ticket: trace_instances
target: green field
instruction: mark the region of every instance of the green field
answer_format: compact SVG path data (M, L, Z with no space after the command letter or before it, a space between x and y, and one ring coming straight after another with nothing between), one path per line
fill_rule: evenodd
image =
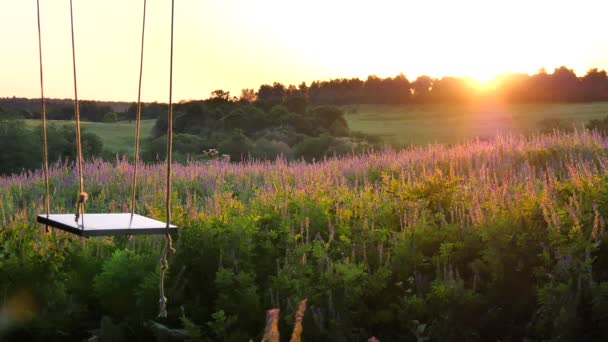
M386 140L402 144L453 143L477 137L482 138L492 137L499 133L530 133L538 130L538 122L547 118L569 120L579 128L586 122L592 119L602 118L608 115L608 103L603 101L598 103L552 104L494 105L362 105L345 107L348 113L347 120L351 129L357 131L380 136Z
M104 149L113 153L129 154L133 153L134 146L135 126L135 121L131 122L126 122L123 121L116 123L86 122L82 122L82 128L87 131L98 135L102 140ZM150 136L156 120L142 120L140 136L144 139ZM66 125L73 124L73 122L50 120L49 124ZM28 125L33 126L41 124L39 120L27 120Z
M484 139L507 133L532 133L539 129L539 121L549 118L569 121L578 128L582 128L584 123L590 120L608 116L608 101L598 103L554 104L492 105L361 105L344 107L348 124L352 130L380 136L388 142L402 144L455 143L477 137ZM120 122L115 123L82 122L83 128L100 136L107 152L132 154L135 123ZM155 120L143 120L142 125L142 139L151 135ZM27 120L31 126L41 123L36 120ZM66 121L51 121L51 123L66 124Z

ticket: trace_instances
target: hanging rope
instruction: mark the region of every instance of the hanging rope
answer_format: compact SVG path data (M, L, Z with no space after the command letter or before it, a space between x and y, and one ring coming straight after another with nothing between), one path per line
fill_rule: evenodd
M75 119L76 121L76 142L77 150L76 163L79 181L79 193L76 208L75 220L77 223L82 214L82 219L81 226L84 230L84 205L89 195L84 191L83 170L83 161L81 139L80 116L78 99L76 69L75 46L74 32L73 13L73 9L72 0L70 1L71 38L72 46L73 68L74 92Z
M174 0L172 0L171 17L171 33L170 56L170 68L169 91L168 125L167 132L167 163L166 186L166 224L167 232L170 227L171 215L171 196L172 192L171 185L172 148L173 132L173 105L172 101L173 69L173 52L174 10ZM169 233L165 234L165 240L166 240L160 263L161 263L160 276L160 297L159 301L160 307L159 317L166 318L167 316L167 311L166 307L167 299L164 292L164 282L165 274L168 269L167 257L169 252L175 253L175 250L172 246L172 242L170 234Z
M146 0L144 0L143 9L143 19L141 39L140 69L139 74L138 96L137 100L136 121L135 146L134 157L134 169L132 185L131 212L132 217L135 213L136 207L136 194L137 180L138 168L139 156L140 136L141 114L141 96L142 78L143 72L144 50L145 25L146 23Z
M39 56L40 81L41 95L41 109L43 141L43 165L45 181L45 203L46 217L48 220L50 213L50 185L48 163L48 149L47 130L46 111L44 91L43 80L42 52L40 14L40 9L39 0L37 0L37 14L38 34ZM44 230L48 233L50 229L47 223Z
M170 56L170 68L169 91L168 125L167 132L167 164L166 187L166 204L167 226L167 230L170 226L171 214L171 204L172 184L171 179L172 175L171 171L172 165L172 152L173 130L173 105L172 101L173 69L173 48L174 42L173 43L174 20L174 0L172 0L171 21L171 33Z

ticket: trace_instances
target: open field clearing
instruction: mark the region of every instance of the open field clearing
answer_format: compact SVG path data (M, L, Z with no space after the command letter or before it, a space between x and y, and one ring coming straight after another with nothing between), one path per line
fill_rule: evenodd
M494 105L403 105L399 106L369 105L348 106L343 108L347 111L346 118L352 130L378 135L387 140L402 144L455 143L478 137L484 139L500 134L509 134L530 133L538 130L538 123L544 119L557 119L571 121L579 130L584 123L592 119L599 119L608 116L608 103L604 102L597 103L531 104L498 106Z
M126 154L130 155L133 153L135 132L135 121L130 122L122 121L115 123L89 122L82 121L81 124L83 129L99 136L103 143L104 150L113 153ZM142 140L150 136L156 120L142 120L141 129L141 133ZM62 125L74 125L74 121L49 120L49 124ZM32 127L41 124L41 120L26 120L27 124Z

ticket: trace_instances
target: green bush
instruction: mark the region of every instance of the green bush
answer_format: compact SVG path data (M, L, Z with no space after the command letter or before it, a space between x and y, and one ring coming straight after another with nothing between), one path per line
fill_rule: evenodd
M0 121L0 164L0 174L16 173L41 168L43 161L42 130L41 126L31 129L27 127L23 121L19 120ZM60 160L65 161L74 161L76 156L76 134L74 126L65 125L61 126L53 125L47 125L48 157L51 164ZM98 136L83 129L81 133L82 149L83 156L88 160L103 156L103 143Z
M227 136L222 141L218 143L217 147L218 151L222 154L226 154L230 155L230 160L239 161L245 159L249 156L253 149L253 144L249 138L240 130L235 130Z
M327 135L323 135L319 137L314 137L306 138L294 146L293 150L295 156L304 158L305 160L310 161L314 159L319 160L326 156L328 150L332 144L334 139Z
M150 298L149 294L151 290L156 295L156 286L155 286L151 288L150 283L147 279L153 278L155 285L158 284L158 274L155 272L158 261L150 255L142 255L130 250L116 250L108 260L103 264L101 272L94 277L93 288L101 306L103 312L115 317L126 317L134 312L139 312L143 314L142 308L148 308L152 307L144 300Z
M112 112L107 112L104 116L102 120L102 122L107 123L115 123L119 121L119 118L118 113Z
M290 147L285 143L281 141L272 140L268 140L263 138L257 140L252 148L253 149L251 154L253 158L264 160L273 160L279 156L281 156L287 159L291 159L292 152Z

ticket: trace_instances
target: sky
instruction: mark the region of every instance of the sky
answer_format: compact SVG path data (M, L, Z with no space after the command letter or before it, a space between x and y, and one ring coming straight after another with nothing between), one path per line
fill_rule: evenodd
M287 84L373 75L386 77L404 73L410 80L423 74L435 77L450 76L465 76L483 81L506 72L534 73L543 67L549 71L564 64L581 76L591 67L608 68L608 39L605 35L605 17L608 12L608 0L512 0L504 1L482 0L371 1L313 0L301 1L279 0L176 0L175 4L174 101L207 98L214 89L225 89L238 97L242 88L257 88L262 84L278 81ZM143 0L73 0L79 99L136 101L137 93ZM14 96L40 98L36 0L0 0L0 97ZM42 46L46 98L73 98L72 54L70 37L69 0L41 0ZM171 0L148 0L142 94L142 100L168 102Z

